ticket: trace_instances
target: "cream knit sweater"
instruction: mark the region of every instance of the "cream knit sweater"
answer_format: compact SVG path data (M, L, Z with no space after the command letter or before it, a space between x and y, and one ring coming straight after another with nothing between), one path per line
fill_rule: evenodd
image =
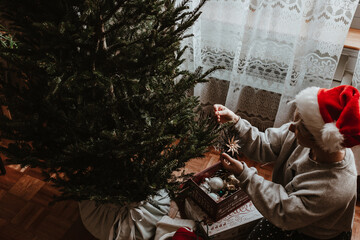
M321 239L332 238L344 231L349 231L352 227L356 201L356 186L357 174L355 166L353 153L350 149L346 149L344 160L340 162L329 164L321 164L310 159L309 155L310 149L298 145L294 134L288 130L290 124L286 124L279 128L269 128L265 132L261 132L244 119L240 119L236 125L242 145L241 151L250 159L261 162L274 162L274 168L272 181L268 181L258 175L256 168L248 168L245 163L243 172L237 176L241 182L243 190L247 192L255 206L263 216L279 228L286 230L297 230L307 235Z

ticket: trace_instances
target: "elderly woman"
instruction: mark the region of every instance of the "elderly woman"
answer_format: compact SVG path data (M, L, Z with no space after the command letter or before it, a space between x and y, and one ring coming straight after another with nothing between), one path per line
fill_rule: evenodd
M261 162L274 162L272 181L268 181L258 175L255 168L249 168L245 163L234 159L225 153L221 153L221 160L224 168L232 172L241 183L241 187L250 197L256 207L264 217L251 232L249 239L351 239L351 232L354 216L356 201L356 186L357 174L353 154L350 147L360 144L360 114L359 91L351 86L341 86L330 89L322 89L314 87L304 89L295 98L296 109L293 121L278 128L270 128L262 132L224 106L217 104L213 106L218 122L224 123L230 121L234 122L243 146L242 151L248 158Z

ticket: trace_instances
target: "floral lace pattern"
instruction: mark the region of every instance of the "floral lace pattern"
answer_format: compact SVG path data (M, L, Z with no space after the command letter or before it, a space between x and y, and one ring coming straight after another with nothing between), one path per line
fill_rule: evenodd
M192 71L201 65L205 70L218 65L225 68L214 73L212 77L230 82L227 92L219 93L226 99L225 104L234 111L245 114L250 118L257 115L259 127L263 128L262 120L267 119L281 125L287 119L291 108L286 105L299 91L309 86L330 87L343 46L344 41L359 0L233 0L229 1L219 0L209 0L203 7L201 16L190 31L195 36L184 40L182 44L189 47L184 55L185 61L183 67ZM203 84L193 93L205 95L201 98L202 103L210 103L213 95L209 85ZM245 94L250 90L243 91L245 86L254 88L258 99L262 93L266 97L261 101L251 101L251 111L243 108L254 95ZM200 0L192 0L190 7L196 7ZM275 105L263 108L263 106L270 103Z
M346 25L351 21L353 14L352 10L356 1L330 0L326 1L322 4L323 3L318 4L313 0L253 0L249 1L245 0L241 0L242 3L249 4L250 10L255 11L261 8L265 8L270 6L274 8L284 8L302 15L307 22L314 21L317 19L331 19L334 21L343 21Z

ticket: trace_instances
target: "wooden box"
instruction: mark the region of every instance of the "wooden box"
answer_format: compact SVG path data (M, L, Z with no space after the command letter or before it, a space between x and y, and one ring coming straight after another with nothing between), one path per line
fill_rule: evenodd
M232 212L236 209L250 201L249 197L245 192L240 189L235 192L221 201L217 202L213 199L205 192L198 185L206 178L212 177L222 166L220 162L212 166L195 175L190 179L188 181L188 196L196 202L213 221L217 221L222 218L226 216Z

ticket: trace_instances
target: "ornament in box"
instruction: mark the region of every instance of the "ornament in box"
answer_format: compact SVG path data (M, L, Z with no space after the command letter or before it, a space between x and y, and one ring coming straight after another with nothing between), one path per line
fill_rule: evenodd
M227 171L221 168L217 171L216 171L212 177L206 177L199 185L200 189L201 189L211 197L214 201L218 202L223 200L230 195L236 191L240 189L240 181L236 179L234 175Z
M196 174L191 178L187 182L187 195L195 201L209 216L211 218L216 221L224 217L232 211L250 200L246 193L239 187L235 188L237 183L231 175L231 173L225 170L222 166L220 162ZM210 186L205 182L205 178L212 178L214 177L218 177L225 181L224 188L217 192L211 192L211 190L206 190L203 186ZM228 190L228 187L234 186L233 190ZM215 196L215 194L219 196Z
M214 192L220 191L223 187L224 189L224 184L223 180L219 177L211 177L213 178L208 179L210 178L205 178L205 183L206 181L211 188L211 191Z

